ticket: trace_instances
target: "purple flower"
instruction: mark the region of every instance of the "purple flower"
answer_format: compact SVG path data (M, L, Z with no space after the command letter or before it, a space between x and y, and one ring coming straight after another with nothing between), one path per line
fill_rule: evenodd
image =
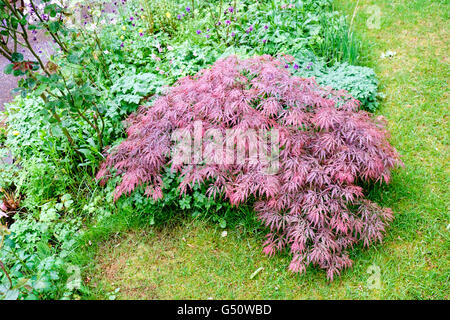
M265 25L264 28L266 31L268 29L268 25Z
M289 68L289 65L287 64L286 63L285 68Z
M227 9L229 10L228 11L231 13L235 10L233 9L235 8L231 7Z
M198 35L201 34L201 30L197 30L196 32Z
M226 20L225 24L226 23L228 25L232 24L231 23L231 21L230 20Z
M306 69L309 69L307 70L311 69L311 68L313 64L311 61L307 66Z
M140 35L138 36L141 36L142 38L143 34L142 32L138 34Z
M186 7L186 11L189 12L190 12L191 8L190 10L190 7Z
M209 33L208 35L207 33L206 38L209 39L210 37Z
M130 21L133 21L134 19L134 17L130 17Z
M181 20L181 15L177 15L177 19L180 20Z
M300 67L296 64L294 64L293 68L296 70L300 69L298 68Z
M267 39L263 39L262 42L265 44L267 41Z
M232 32L231 35L231 37L234 37L236 35L235 32Z
M123 48L124 47L124 43L122 42L120 46L121 47Z

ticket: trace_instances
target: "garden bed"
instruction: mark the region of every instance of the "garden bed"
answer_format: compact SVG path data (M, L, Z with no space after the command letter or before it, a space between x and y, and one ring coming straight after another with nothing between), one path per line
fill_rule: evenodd
M82 25L63 24L50 26L51 19L40 26L58 35L63 44L50 59L53 63L33 72L42 74L31 81L20 82L19 96L5 108L9 124L2 140L16 160L12 165L3 164L0 175L3 198L0 259L4 266L0 279L0 298L19 299L103 298L108 299L200 299L423 298L427 299L448 298L447 254L448 230L446 168L442 158L448 157L447 106L448 67L444 4L405 0L395 5L388 1L362 1L356 9L354 1L300 1L278 5L272 1L198 2L164 1L141 2L128 0L114 4L103 12L101 7L83 7ZM332 278L314 264L306 268L305 273L293 273L287 269L293 256L287 249L269 258L261 250L268 229L258 219L251 200L238 206L208 199L206 189L194 188L181 197L177 188L181 180L173 173L160 201L148 199L144 188L128 189L118 200L116 188L122 176L113 177L103 186L94 178L104 160L127 141L125 118L139 110L143 114L182 77L191 76L233 53L241 59L268 54L283 62L281 70L301 79L312 77L323 87L347 91L360 102L363 110L376 113L370 118L385 117L391 136L388 141L400 152L405 167L392 172L390 184L359 183L366 197L381 207L392 208L395 219L386 229L384 241L365 248L360 243L347 253L354 264ZM30 80L34 73L16 67L27 61L17 53L7 71Z

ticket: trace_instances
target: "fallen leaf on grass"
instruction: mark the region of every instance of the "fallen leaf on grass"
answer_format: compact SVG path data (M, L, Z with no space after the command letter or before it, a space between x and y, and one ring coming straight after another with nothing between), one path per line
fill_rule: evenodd
M257 276L259 272L260 273L264 268L265 267L261 267L257 269L250 277L250 279L252 279L256 277L256 274Z

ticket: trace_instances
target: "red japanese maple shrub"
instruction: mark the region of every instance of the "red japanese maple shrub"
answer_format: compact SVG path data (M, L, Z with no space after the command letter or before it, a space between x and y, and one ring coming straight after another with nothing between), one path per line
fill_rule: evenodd
M367 246L373 242L381 240L388 222L393 218L391 210L383 208L364 198L363 191L358 182L365 181L389 182L391 169L401 164L398 154L388 142L382 119L373 119L367 112L359 111L359 102L344 92L320 88L313 79L292 77L282 61L270 56L262 56L244 60L232 56L216 62L210 69L203 70L193 77L182 78L169 90L168 94L157 99L151 107L141 108L139 113L129 117L128 138L113 151L102 165L96 177L104 182L113 174L122 174L121 182L116 189L116 199L142 185L146 187L146 194L156 199L163 198L162 171L167 166L182 176L180 192L185 193L197 183L208 183L208 196L213 197L221 192L234 206L250 199L255 200L254 208L260 220L271 230L264 245L264 252L269 256L288 247L293 257L289 269L295 272L304 272L306 267L311 264L326 269L328 278L332 279L344 268L352 265L346 250L360 241ZM171 136L175 131L193 134L199 120L202 124L200 135L204 137L211 128L223 134L228 130L277 130L279 135L279 166L276 172L267 172L264 162L252 161L250 154L251 143L245 143L246 161L238 163L183 163L172 157L175 144ZM200 152L212 146L205 143Z

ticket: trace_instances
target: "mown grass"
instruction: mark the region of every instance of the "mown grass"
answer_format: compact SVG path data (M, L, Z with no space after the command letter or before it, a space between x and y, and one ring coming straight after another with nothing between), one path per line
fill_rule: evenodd
M351 253L355 265L331 283L327 281L324 272L313 268L308 269L306 275L295 275L287 271L289 257L280 255L269 259L261 253L262 233L251 223L245 223L240 227L229 229L227 237L222 237L220 227L209 222L180 219L163 228L146 226L144 219L133 216L116 216L106 224L90 231L91 245L87 245L81 257L86 264L86 282L89 288L84 298L109 298L112 293L120 289L114 296L124 299L205 299L210 297L217 299L448 299L449 285L449 188L448 110L449 48L448 1L404 0L362 0L353 23L355 29L369 45L369 65L374 67L381 80L382 90L386 96L377 114L386 117L392 135L391 142L403 157L405 167L394 172L391 185L368 190L371 198L394 210L396 216L383 243L367 249L357 248ZM374 4L381 10L380 29L369 29L366 22L370 17L366 9ZM368 285L368 268L373 265L380 268L381 287L377 288ZM356 1L340 0L335 5L351 17ZM380 55L388 50L397 51L393 58L380 59ZM265 268L251 280L251 274L260 267Z

